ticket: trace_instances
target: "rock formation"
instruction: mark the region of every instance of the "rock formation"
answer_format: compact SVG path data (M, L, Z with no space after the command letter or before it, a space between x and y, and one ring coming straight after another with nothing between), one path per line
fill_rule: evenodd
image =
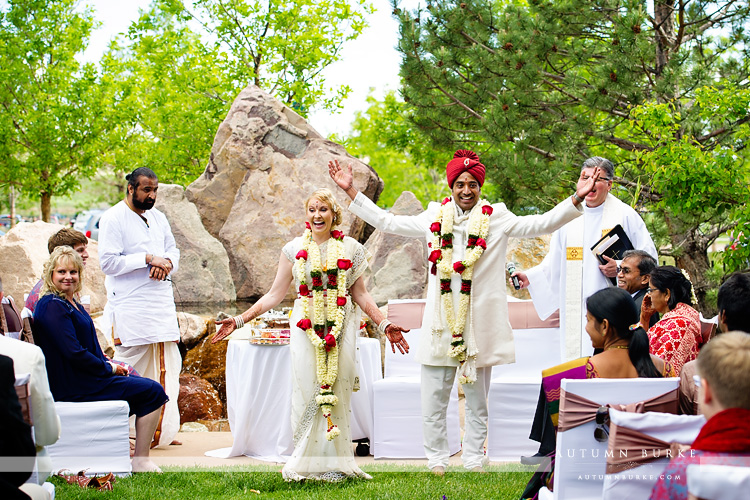
M222 244L204 228L195 205L188 201L181 186L170 184L160 184L155 207L164 213L170 224L177 246L180 251L180 262L178 268L173 277L175 303L197 303L234 301L236 297L235 288L230 271L228 255Z
M22 307L24 300L24 294L28 293L41 277L44 264L50 256L47 248L48 238L64 226L38 221L33 223L20 223L8 232L4 237L0 238L0 267L2 271L3 289L5 294L12 296L18 305ZM90 239L87 249L89 255L84 274L84 281L82 295L90 295L91 301L91 312L95 313L101 311L106 303L106 291L104 285L104 274L101 270L99 264L98 243Z
M180 423L190 422L194 422L198 420L213 420L221 418L223 411L223 405L215 388L207 381L197 376L183 373L179 376L180 388L178 399L178 404L180 415Z
M377 304L382 307L390 299L413 298L424 298L426 294L427 272L428 274L427 246L424 238L411 238L390 234L375 230L364 245L373 257L365 283L368 290ZM389 211L397 215L417 215L424 210L421 204L414 194L408 191L402 193Z
M370 167L347 154L343 147L324 139L296 113L255 86L249 86L239 94L218 130L206 171L186 189L186 197L196 205L206 229L223 243L229 255L230 266L238 298L258 297L267 291L273 281L281 249L285 243L302 233L304 218L303 201L317 188L328 187L345 207L350 201L328 176L327 163L336 158L342 163L353 165L354 185L368 197L376 200L382 189L382 182ZM365 226L345 210L341 230L358 239Z
M207 334L191 349L187 351L187 353L183 361L183 368L182 373L199 376L209 382L218 392L220 400L226 407L226 381L225 377L226 365L226 354L228 342L219 342L212 345L209 340L210 338Z
M506 255L506 262L514 262L518 271L524 271L539 264L548 252L550 239L550 235L539 236L541 237L527 238L509 238ZM507 295L521 299L530 300L530 293L526 290L515 290L508 280L509 276L506 271L504 278L506 285Z

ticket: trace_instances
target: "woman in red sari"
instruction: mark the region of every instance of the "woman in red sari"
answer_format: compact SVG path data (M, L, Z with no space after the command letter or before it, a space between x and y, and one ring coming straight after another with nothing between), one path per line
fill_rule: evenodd
M661 319L647 331L650 347L650 352L670 363L679 374L685 363L696 359L702 341L699 312L692 307L695 302L692 284L686 275L675 266L661 266L651 272L648 293L644 298L641 308L641 325L648 325L648 319L655 310L661 315Z

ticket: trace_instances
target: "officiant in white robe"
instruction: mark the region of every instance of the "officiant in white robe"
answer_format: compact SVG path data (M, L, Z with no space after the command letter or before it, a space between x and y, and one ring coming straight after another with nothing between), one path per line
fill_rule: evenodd
M505 281L505 257L509 237L531 237L549 233L581 215L581 201L595 185L598 171L586 186L579 185L576 195L563 201L547 213L521 217L513 215L502 202L491 205L480 197L486 170L474 152L458 150L446 167L448 183L454 195L442 203L431 202L426 211L416 216L396 216L378 207L352 186L351 165L343 169L336 161L329 163L329 171L333 179L353 200L349 208L351 212L382 231L407 237L424 238L433 245L431 254L435 252L435 224L445 205L451 208L450 221L443 220L442 224L452 224L452 255L449 264L465 261L471 250L467 249L470 220L489 212L488 231L481 238L486 248L473 266L468 311L463 326L463 340L466 345L467 360L460 362L448 354L452 340L448 315L441 298L440 272L429 275L427 298L417 359L422 364L421 383L424 445L429 467L436 474L443 474L449 458L446 415L450 392L457 372L465 381L463 387L466 400L465 430L462 447L462 459L466 469L479 471L486 462L483 449L487 434L487 394L493 365L513 363L515 359L512 329L509 323ZM450 288L454 312L461 309L462 274L453 271L450 275Z
M523 287L528 289L539 317L545 319L555 311L560 309L560 328L565 334L561 347L561 360L566 361L593 354L590 337L585 333L586 311L583 305L588 297L607 286L617 286L609 279L616 277L618 263L610 258L606 265L602 265L590 249L609 231L620 224L635 249L643 250L657 259L657 251L643 220L635 210L611 194L614 166L609 160L599 157L593 157L584 161L578 183L579 186L590 178L597 167L603 172L594 189L585 197L584 216L567 224L552 235L549 252L538 266L516 274Z

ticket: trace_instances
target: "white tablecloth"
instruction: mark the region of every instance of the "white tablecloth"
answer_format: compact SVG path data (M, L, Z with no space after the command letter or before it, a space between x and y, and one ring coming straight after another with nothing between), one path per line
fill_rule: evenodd
M289 345L254 345L245 340L230 340L227 351L226 368L227 412L233 438L233 447L205 452L207 456L226 458L243 455L265 461L285 462L293 450L293 443L290 417L291 408L292 377ZM382 378L380 344L377 339L358 338L358 372L360 383L360 391L353 393L351 427L352 439L372 438L373 421L372 384Z

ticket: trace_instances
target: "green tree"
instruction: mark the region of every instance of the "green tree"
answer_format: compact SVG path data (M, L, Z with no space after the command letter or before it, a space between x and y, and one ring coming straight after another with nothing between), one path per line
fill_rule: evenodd
M94 174L99 163L98 159L106 147L102 139L108 129L102 113L105 104L97 70L92 64L81 65L76 58L85 48L94 23L91 11L78 9L75 0L9 0L0 12L0 103L2 110L0 122L0 182L13 185L26 195L40 200L42 220L49 221L52 197L70 193L78 186L81 178Z
M384 181L384 190L377 203L384 208L390 208L403 191L412 191L424 206L449 194L445 183L443 166L454 152L436 150L431 148L427 139L408 119L408 111L403 101L398 98L395 92L391 91L386 94L383 100L379 101L370 95L367 99L368 107L365 112L357 112L351 126L351 134L343 139L333 138L344 145L349 153L360 158L373 167Z
M113 142L119 146L111 161L120 168L127 169L149 164L166 182L188 183L201 173L207 162L215 133L234 99L241 89L250 84L259 86L304 116L314 106L336 109L350 90L347 86L331 89L326 87L321 70L338 59L344 43L357 37L366 26L365 15L371 11L371 6L363 0L303 0L254 2L243 0L157 0L131 27L125 36L113 44L104 62L106 79L114 99L114 121L120 125Z
M742 91L749 85L747 25L750 13L748 3L729 0L716 2L655 0L648 5L640 0L534 0L521 4L482 0L467 0L461 3L431 0L426 8L411 12L395 8L401 27L403 98L414 109L413 122L438 144L474 145L495 168L489 171L509 206L546 207L568 193L582 159L595 154L608 157L617 163L614 193L636 205L658 209L657 225L666 228L661 252L670 255L693 276L699 300L704 307L708 246L728 226L729 206L747 203L748 192L714 185L727 170L738 170L730 179L741 179L745 174L743 127L750 117L746 108L728 114L712 115L705 110L720 109L699 95L701 87ZM668 130L647 128L654 120L643 117L670 110L675 126ZM680 188L690 186L690 203L681 196ZM635 117L632 110L647 104L647 113ZM677 175L665 174L672 169L681 172Z

